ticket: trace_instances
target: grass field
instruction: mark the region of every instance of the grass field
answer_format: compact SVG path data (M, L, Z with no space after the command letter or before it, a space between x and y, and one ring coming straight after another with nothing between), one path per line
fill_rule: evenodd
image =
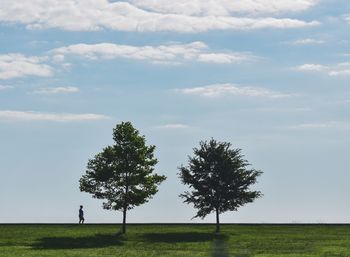
M127 235L115 236L116 231L120 228L116 225L0 225L0 256L8 257L33 256L38 257L43 256L47 257L54 256L62 257L66 256L85 257L107 256L144 257L158 257L162 256L169 257L202 257L206 256L219 257L226 257L230 256L245 257L255 256L264 257L270 256L301 257L321 256L328 257L350 257L350 225L223 225L221 235L214 235L214 225L129 225Z

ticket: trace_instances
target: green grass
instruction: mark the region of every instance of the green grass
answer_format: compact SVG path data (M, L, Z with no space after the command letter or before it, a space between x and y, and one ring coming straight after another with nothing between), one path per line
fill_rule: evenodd
M126 235L115 235L120 226L116 225L0 225L0 257L11 257L32 256L30 257L70 256L79 257L115 256L124 257L208 257L226 257L230 256L241 257L274 257L278 256L291 257L312 257L316 256L329 257L350 257L350 225L249 225L223 225L221 235L214 235L214 225L129 225Z

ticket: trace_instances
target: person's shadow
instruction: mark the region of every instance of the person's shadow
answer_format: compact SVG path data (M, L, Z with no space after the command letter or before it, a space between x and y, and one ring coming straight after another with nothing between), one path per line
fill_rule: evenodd
M33 249L68 249L89 248L100 248L112 246L118 246L123 244L122 240L121 240L120 236L116 235L106 234L97 234L92 236L78 237L46 237L42 238L38 241L32 245Z

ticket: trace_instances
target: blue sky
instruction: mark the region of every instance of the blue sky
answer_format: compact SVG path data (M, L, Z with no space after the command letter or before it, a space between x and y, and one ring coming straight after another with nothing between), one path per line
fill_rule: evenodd
M146 137L148 144L156 144L159 163L156 171L169 177L161 186L158 194L148 203L131 211L128 217L128 222L190 222L196 211L190 206L184 205L178 196L185 188L179 183L177 167L185 163L199 141L213 138L231 142L234 147L242 148L243 153L254 168L264 171L256 186L265 196L237 211L222 215L222 222L350 222L348 155L350 148L350 32L350 5L349 1L311 0L214 0L210 1L188 0L175 1L132 0L118 1L96 0L41 0L21 2L2 0L0 4L0 131L1 135L0 154L0 201L1 205L0 222L76 222L79 204L85 205L86 222L121 222L121 214L101 209L102 203L85 193L79 192L79 179L85 171L87 161L107 145L112 144L112 129L122 121L131 121ZM208 216L203 222L214 222L214 216Z

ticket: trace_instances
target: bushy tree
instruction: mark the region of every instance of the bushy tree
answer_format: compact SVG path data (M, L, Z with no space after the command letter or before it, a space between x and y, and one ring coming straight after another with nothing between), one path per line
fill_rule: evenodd
M186 203L193 204L198 211L193 218L198 217L203 218L212 212L216 212L216 231L220 232L220 226L219 215L227 211L237 211L238 208L253 201L262 195L261 192L250 190L250 186L256 183L257 177L263 173L257 170L248 168L250 164L244 159L240 149L235 149L231 148L231 144L227 142L221 142L211 139L209 142L201 140L199 148L194 148L194 156L189 158L188 167L181 166L179 175L182 183L190 186L191 192L187 191L180 195Z
M114 144L105 148L92 159L88 161L86 173L80 178L80 190L92 194L94 198L107 200L103 204L103 209L123 211L123 220L122 233L126 233L126 217L127 211L146 202L157 193L159 184L167 178L154 173L154 167L158 162L154 155L155 146L146 146L145 137L140 135L138 130L135 129L130 122L121 122L113 131Z

